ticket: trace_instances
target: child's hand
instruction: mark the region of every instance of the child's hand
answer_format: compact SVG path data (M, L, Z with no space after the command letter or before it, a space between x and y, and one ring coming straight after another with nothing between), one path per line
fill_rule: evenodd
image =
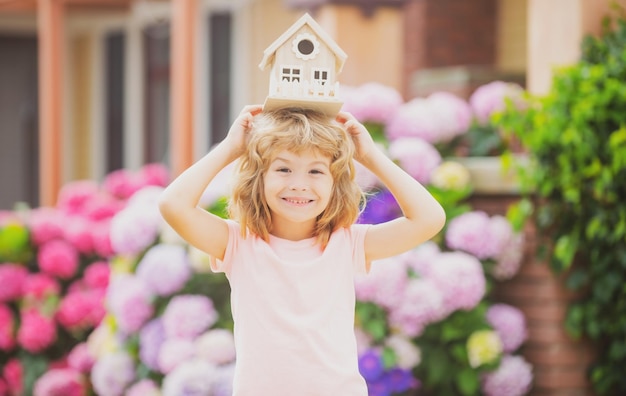
M238 116L235 120L230 128L227 136L225 140L231 147L236 157L242 154L246 148L248 138L248 134L251 130L254 117L262 112L263 106L261 105L248 105L243 108Z
M340 112L335 119L342 124L353 139L356 148L355 159L364 164L369 157L378 149L373 139L368 131L363 124L358 121L350 112Z

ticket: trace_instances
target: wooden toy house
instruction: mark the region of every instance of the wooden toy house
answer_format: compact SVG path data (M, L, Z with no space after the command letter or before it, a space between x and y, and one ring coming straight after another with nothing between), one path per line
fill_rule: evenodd
M271 67L269 92L264 105L264 110L270 110L289 107L312 108L333 117L338 113L343 103L338 96L339 85L337 78L347 58L346 54L309 14L305 14L265 50L263 58L259 66L263 70Z

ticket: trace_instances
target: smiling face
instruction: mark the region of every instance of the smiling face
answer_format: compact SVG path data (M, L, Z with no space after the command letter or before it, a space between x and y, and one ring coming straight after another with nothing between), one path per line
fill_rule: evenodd
M330 171L331 159L313 151L307 151L296 153L286 150L281 150L275 155L264 175L264 190L265 198L271 214L272 222L271 234L281 238L296 240L312 237L318 216L326 209L331 198L333 187L333 178Z

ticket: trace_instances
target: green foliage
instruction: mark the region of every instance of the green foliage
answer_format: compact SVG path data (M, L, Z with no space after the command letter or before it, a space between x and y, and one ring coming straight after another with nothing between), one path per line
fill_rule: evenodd
M573 289L589 291L587 297L573 304L566 321L566 328L574 337L588 337L598 343L599 357L590 371L595 390L602 395L626 394L626 378L623 374L626 360L626 244L626 20L619 20L612 30L607 28L601 38L587 37L584 42L582 59L576 65L558 70L555 74L551 90L546 96L533 98L529 108L523 113L511 109L498 116L497 122L520 139L530 155L531 165L520 171L526 199L510 212L519 226L521 218L530 213L547 249L551 267L558 272L568 271L567 285Z

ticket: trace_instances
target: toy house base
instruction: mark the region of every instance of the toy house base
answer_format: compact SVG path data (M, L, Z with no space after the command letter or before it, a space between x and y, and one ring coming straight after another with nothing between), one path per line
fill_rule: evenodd
M335 117L339 112L343 104L343 101L332 99L317 100L292 98L286 98L282 97L278 98L274 97L267 97L264 104L263 111L270 111L285 108L299 108L316 110L330 117Z

